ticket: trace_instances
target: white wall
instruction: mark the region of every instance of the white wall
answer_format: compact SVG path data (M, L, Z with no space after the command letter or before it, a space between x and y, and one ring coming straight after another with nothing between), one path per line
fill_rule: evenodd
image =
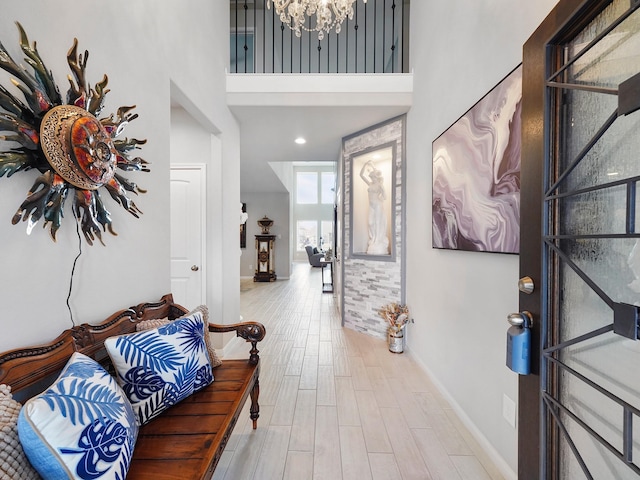
M273 225L270 230L270 234L277 236L275 243L275 272L279 280L289 279L291 272L289 228L290 218L290 193L255 193L243 192L242 197L242 202L246 203L249 216L246 225L246 248L242 250L240 277L253 277L255 272L257 257L255 245L255 235L260 234L261 229L256 222L265 215L274 221Z
M115 0L99 3L80 3L68 0L24 0L4 4L0 24L0 40L16 60L24 63L13 21L20 21L54 76L64 96L68 87L66 54L75 36L79 41L79 51L90 50L87 77L92 86L108 73L111 92L107 94L104 115L114 112L119 106L136 104L139 117L126 128L125 136L149 139L139 155L151 162L151 173L130 173L124 174L149 192L134 199L144 213L139 220L134 218L104 195L105 203L111 212L117 236L103 235L106 245L83 246L83 253L78 262L70 303L77 323L99 321L115 310L158 298L170 289L169 266L169 179L170 87L171 80L200 110L200 114L225 137L222 145L223 167L217 186L224 196L219 233L223 249L237 248L239 188L239 134L236 122L226 107L224 91L224 68L228 61L228 50L219 46L228 44L228 5L223 2L189 0L187 9L183 0L165 0L161 8L152 0ZM71 324L66 304L71 267L78 248L71 203L67 202L63 224L56 244L51 241L47 232L37 226L28 238L23 225L12 226L10 221L36 177L36 172L20 172L10 178L0 177L0 299L3 305L0 329L11 334L0 336L0 350L47 341ZM226 299L223 308L226 321L237 321L239 314L239 256L225 255L222 267L227 280L214 295ZM9 85L8 76L0 72L0 83Z
M407 301L415 319L408 336L409 350L430 372L474 432L490 443L488 448L507 477L515 478L517 467L517 433L502 417L503 394L517 401L517 376L505 367L506 314L518 310L518 256L431 249L431 215L427 213L431 202L431 142L522 61L522 45L557 2L553 0L527 1L495 0L480 2L450 0L431 2L416 1L411 4L411 54L414 73L414 104L408 116L407 148Z

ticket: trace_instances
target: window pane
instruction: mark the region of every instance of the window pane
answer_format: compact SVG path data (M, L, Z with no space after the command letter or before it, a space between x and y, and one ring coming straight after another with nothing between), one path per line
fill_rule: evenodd
M317 221L297 221L297 251L305 251L305 246L310 244L313 248L318 246L317 241Z
M333 242L334 244L333 235L333 221L321 221L321 230L322 246L325 251L330 248L333 249Z
M322 184L321 187L322 191L321 198L321 202L324 204L333 204L335 196L335 174L332 172L323 172L321 175L321 180Z
M297 172L297 203L302 204L309 204L318 203L318 187L317 172Z

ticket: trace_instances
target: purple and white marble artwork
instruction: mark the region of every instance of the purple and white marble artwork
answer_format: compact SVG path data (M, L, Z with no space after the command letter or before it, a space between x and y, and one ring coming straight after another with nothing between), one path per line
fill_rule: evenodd
M433 143L433 184L432 213L433 247L460 250L511 253L519 253L521 124L522 69L520 65L440 136Z

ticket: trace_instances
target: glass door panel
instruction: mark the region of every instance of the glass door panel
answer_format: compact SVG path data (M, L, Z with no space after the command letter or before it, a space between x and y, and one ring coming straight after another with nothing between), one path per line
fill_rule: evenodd
M640 11L627 0L615 0L572 40L551 50L551 64L558 68L548 76L548 93L554 115L546 186L545 259L548 276L548 299L543 356L543 394L546 430L542 437L555 445L548 460L555 479L602 478L637 479L640 474L639 435L633 435L633 426L640 414L640 346L637 339L620 334L621 325L629 325L629 318L640 313L640 258L637 184L640 177L640 111L618 116L619 84L640 72Z

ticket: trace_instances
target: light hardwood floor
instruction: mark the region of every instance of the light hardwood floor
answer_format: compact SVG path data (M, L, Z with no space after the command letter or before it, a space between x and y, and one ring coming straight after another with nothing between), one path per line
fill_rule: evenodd
M260 345L261 369L260 416L257 430L252 430L247 405L231 437L214 475L215 480L319 479L334 480L391 480L398 479L495 480L503 478L423 372L407 353L395 354L389 352L385 341L343 328L332 295L321 293L320 269L304 264L294 264L292 279L270 283L255 283L250 279L241 280L241 313L245 320L261 321L267 328L267 336ZM228 358L242 358L248 354L247 345L227 353Z

